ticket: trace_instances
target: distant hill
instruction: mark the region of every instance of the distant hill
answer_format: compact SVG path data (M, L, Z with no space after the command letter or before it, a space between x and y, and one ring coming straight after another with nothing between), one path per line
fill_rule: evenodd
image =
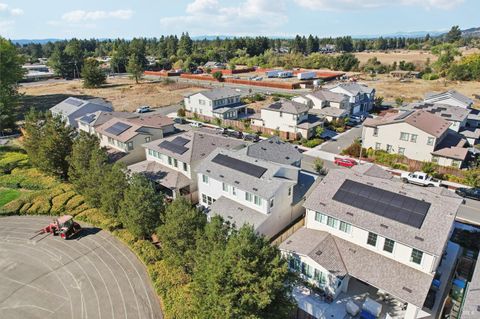
M18 44L21 45L33 43L36 44L44 44L49 42L53 42L62 41L63 39L54 38L51 38L47 39L15 39L11 40L14 44Z
M480 37L480 27L475 27L477 28L471 28L463 30L462 31L462 37Z

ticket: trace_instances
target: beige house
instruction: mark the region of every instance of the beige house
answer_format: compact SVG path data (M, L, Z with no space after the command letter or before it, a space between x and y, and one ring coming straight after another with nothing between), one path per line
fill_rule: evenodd
M400 113L390 113L384 116L372 119L370 118L364 122L362 134L363 147L378 150L384 150L390 153L396 153L418 161L431 161L443 166L448 166L461 167L467 156L468 151L465 147L466 141L463 137L454 131L449 129L451 123L438 116L422 110L417 110Z
M237 119L242 114L246 114L246 106L240 100L240 93L234 89L226 88L216 88L211 90L192 94L184 98L184 103L186 111L202 116L211 118L230 119Z
M262 128L266 128L272 131L277 131L283 135L288 139L307 138L307 139L313 136L317 127L319 126L323 126L323 120L313 115L308 114L310 107L305 104L288 100L280 100L269 105L261 109L260 118L252 118L252 125Z
M159 115L152 115L143 117L127 119L123 118L113 118L107 121L103 124L95 128L95 134L99 137L101 146L106 148L112 160L124 162L128 165L145 160L145 152L141 144L158 139L163 138L165 134L174 132L174 122L169 118Z

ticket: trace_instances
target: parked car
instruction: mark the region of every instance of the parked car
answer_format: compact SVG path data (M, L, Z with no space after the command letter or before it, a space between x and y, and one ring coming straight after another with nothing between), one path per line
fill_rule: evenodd
M408 173L410 172L405 172L401 174L401 180L406 183L410 183L415 184L422 186L433 187L438 187L441 185L441 181L432 177L427 174L426 173L417 171L418 172Z
M216 134L226 134L227 130L227 129L219 127L220 128L216 128L215 130Z
M461 196L466 198L470 198L476 200L480 200L480 188L465 188L461 187L463 188L457 188L455 191L455 193Z
M226 134L227 136L236 138L241 139L243 136L242 132L232 130L228 130Z
M198 128L203 127L203 124L200 122L190 122L190 126Z
M244 133L243 138L245 141L258 142L260 139L258 135L256 134L245 134Z
M345 125L349 127L355 127L361 123L355 121L349 120Z
M136 109L136 113L146 113L151 111L150 107L148 106L142 106Z
M178 124L186 124L187 122L184 118L180 117L175 117L173 121Z
M349 168L354 166L358 164L357 163L356 161L352 159L342 158L336 158L334 162L334 164L339 165L337 166L349 167Z

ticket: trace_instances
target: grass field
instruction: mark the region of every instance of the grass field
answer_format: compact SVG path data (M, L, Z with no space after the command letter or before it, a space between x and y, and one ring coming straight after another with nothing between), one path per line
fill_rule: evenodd
M38 84L20 87L20 93L24 94L22 101L24 111L34 107L37 109L46 110L65 99L71 96L86 99L97 98L101 98L105 99L113 104L115 110L120 111L133 111L138 107L142 105L147 105L154 108L165 106L177 103L183 100L183 95L200 91L205 89L182 83L172 83L168 84L161 81L154 82L145 80L138 84L126 77L117 78L109 78L106 85L97 89L89 89L83 88L81 81L74 81Z
M13 189L4 188L0 188L0 207L1 207L10 202L16 199L21 195L20 191Z

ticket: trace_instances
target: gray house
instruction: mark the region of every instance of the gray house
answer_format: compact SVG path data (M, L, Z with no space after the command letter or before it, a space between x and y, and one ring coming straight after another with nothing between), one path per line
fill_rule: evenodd
M70 97L65 100L54 106L50 110L51 114L56 117L60 117L66 124L76 128L78 128L78 124L77 119L89 114L99 111L112 112L112 106L99 99L88 100L84 100L72 97Z

